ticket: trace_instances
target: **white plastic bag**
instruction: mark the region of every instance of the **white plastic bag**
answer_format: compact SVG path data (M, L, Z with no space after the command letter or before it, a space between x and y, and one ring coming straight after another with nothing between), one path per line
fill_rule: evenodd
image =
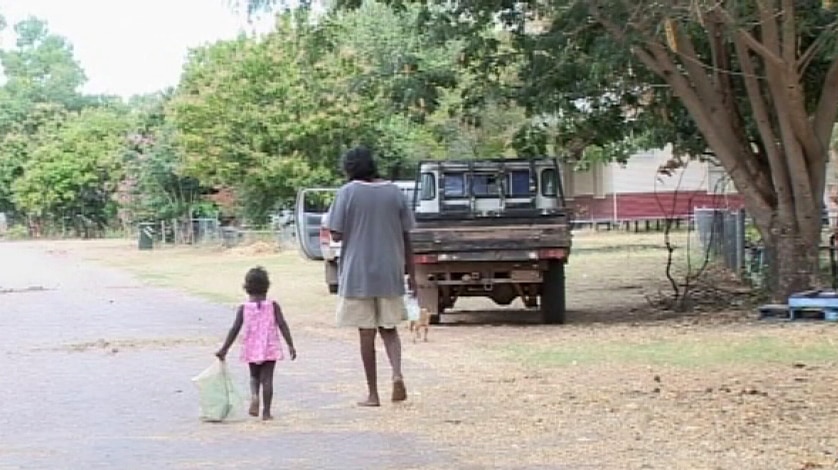
M244 406L244 399L234 384L224 361L216 360L213 364L191 380L199 390L200 419L209 422L221 422L239 416Z
M407 312L407 317L408 321L418 321L420 318L420 309L417 298L409 294L404 296L405 305Z

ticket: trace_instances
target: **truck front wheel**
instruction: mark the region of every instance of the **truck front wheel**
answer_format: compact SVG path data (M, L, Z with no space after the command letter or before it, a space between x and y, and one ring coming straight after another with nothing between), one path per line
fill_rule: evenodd
M555 260L557 261L550 261L547 270L544 274L541 292L541 312L543 317L543 321L548 324L563 324L565 321L566 308L565 295L565 283L564 262Z

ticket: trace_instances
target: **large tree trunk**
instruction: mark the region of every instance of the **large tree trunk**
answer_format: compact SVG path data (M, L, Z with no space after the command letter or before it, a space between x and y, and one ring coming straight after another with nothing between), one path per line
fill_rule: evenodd
M642 40L630 50L645 65L664 80L690 113L708 145L732 179L762 235L769 261L769 284L773 299L784 302L789 294L818 285L818 258L828 145L838 113L838 60L832 59L817 97L806 96L803 81L809 59L817 50L800 51L795 1L791 0L755 2L758 21L742 21L736 9L727 9L724 2L711 3L694 11L692 21L705 29L712 54L699 55L691 32L680 26L684 16L663 17L667 32L667 45L653 31L660 25L647 23L640 16L632 27ZM631 43L626 27L609 19L602 3L591 1L590 12L616 39ZM731 97L743 89L747 92L748 106L743 106ZM749 130L742 116L749 116L757 131ZM741 70L729 72L734 58Z
M784 303L791 294L809 289L820 284L819 275L819 236L813 239L811 235L804 234L793 225L784 227L778 223L773 226L760 229L764 243L765 255L765 279L775 301Z

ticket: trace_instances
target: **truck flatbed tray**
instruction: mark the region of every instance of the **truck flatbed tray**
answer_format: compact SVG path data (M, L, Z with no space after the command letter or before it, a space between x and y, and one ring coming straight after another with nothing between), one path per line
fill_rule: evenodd
M426 229L418 228L410 233L414 253L441 253L508 250L518 251L523 250L533 250L559 248L569 248L571 244L571 236L566 225L553 223L536 225L530 224L475 227L451 227L435 229Z
M483 226L515 224L527 225L550 224L567 224L571 222L569 212L564 210L545 214L538 210L517 210L488 215L477 215L469 213L415 213L415 219L418 225L431 225L435 222L445 223L446 226L452 226L452 222L462 221L463 223Z

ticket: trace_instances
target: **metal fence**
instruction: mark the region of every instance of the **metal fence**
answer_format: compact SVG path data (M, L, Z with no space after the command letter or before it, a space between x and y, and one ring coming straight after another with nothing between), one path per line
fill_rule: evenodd
M748 261L746 257L746 216L744 210L732 210L709 208L695 208L693 212L693 219L703 253L709 254L711 260L721 263L725 267L740 276L745 274Z

